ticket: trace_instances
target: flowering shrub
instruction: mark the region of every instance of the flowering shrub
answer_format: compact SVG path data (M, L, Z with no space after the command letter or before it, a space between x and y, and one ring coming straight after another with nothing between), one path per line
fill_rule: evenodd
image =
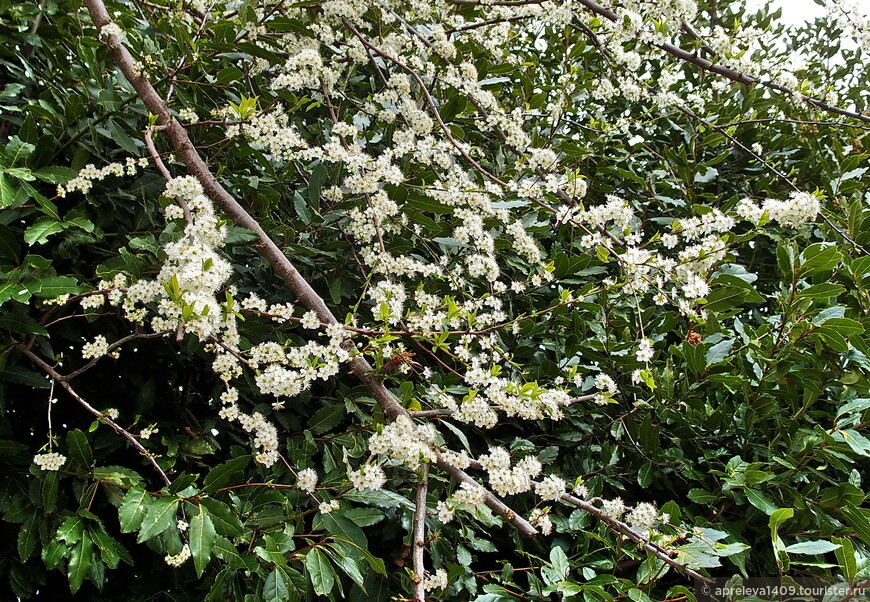
M740 2L543 0L328 0L292 3L51 2L19 3L0 12L9 82L3 90L0 167L0 393L4 478L0 500L8 595L87 590L105 600L159 597L219 600L551 600L694 600L692 584L717 576L816 576L855 583L870 578L870 514L862 487L867 478L870 352L864 332L870 310L867 152L868 19L857 4L832 1L824 18L789 31L764 11L750 14Z

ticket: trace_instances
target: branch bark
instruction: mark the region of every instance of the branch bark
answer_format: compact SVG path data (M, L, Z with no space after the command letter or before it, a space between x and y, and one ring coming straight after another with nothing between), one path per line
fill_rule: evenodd
M196 150L185 129L172 115L168 107L145 75L135 69L133 57L117 36L108 35L104 41L120 70L136 91L149 111L157 116L157 120L189 172L198 179L208 197L238 225L247 228L257 235L256 248L307 309L315 311L322 324L340 324L322 299L268 235L256 219L251 216L216 179ZM362 357L356 357L348 363L352 372L370 392L389 420L408 414L384 384L381 376L374 373L372 366ZM540 533L528 521L518 516L487 489L486 503L494 511L503 516L525 536L532 536ZM98 31L112 21L102 0L85 0L85 4ZM439 458L436 465L457 481L477 482L462 471ZM350 340L343 345L353 354L357 351Z
M424 584L425 572L424 560L425 542L425 523L427 512L426 502L428 489L428 463L423 463L421 478L416 494L416 507L414 521L413 540L414 602L425 602L425 588Z

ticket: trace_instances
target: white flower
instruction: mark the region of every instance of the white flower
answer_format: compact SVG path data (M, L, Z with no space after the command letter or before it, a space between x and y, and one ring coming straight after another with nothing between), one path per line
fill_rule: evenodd
M565 481L561 478L551 474L535 485L535 491L542 499L550 501L558 501L565 492L566 486Z
M626 519L630 526L642 533L648 533L652 528L657 518L658 513L654 505L649 503L640 503L633 509Z
M648 362L652 359L654 355L653 343L649 338L644 338L639 343L636 353L636 359L640 362Z
M299 472L297 476L297 485L300 489L309 493L313 492L315 490L318 480L318 476L315 470L310 467Z
M318 511L322 514L328 514L336 510L340 507L339 501L334 499L327 502L323 502L319 504Z
M317 329L320 325L320 321L315 311L311 310L304 314L301 320L301 324L304 328L311 329Z
M529 523L539 528L543 535L550 535L552 531L553 526L549 516L548 510L542 510L537 508L532 511L529 519Z
M444 501L439 501L437 504L437 513L438 519L441 523L445 524L449 523L453 520L454 516L454 511L448 503Z
M612 500L602 500L602 511L608 516L614 519L619 520L625 510L625 506L623 500L618 497Z
M174 567L178 567L182 565L185 561L191 557L191 552L188 544L184 543L182 550L178 554L174 555L166 555L165 562L169 565Z
M185 520L179 519L177 522L177 526L178 530L182 532L186 531L189 527L189 525Z
M351 472L349 478L355 489L360 490L378 490L382 489L386 481L386 476L383 470L380 466L371 464L366 464L356 471Z
M57 471L67 460L66 456L55 452L35 455L33 460L35 464L37 464L41 470L48 471Z
M125 40L125 33L120 26L113 22L110 22L100 28L100 36L104 38L108 38L110 36L114 36L122 42Z
M197 123L199 119L195 111L189 108L183 108L178 111L180 119L192 124Z
M82 356L86 359L103 357L108 351L108 344L106 338L102 335L97 335L92 343L86 343L82 349Z
M424 587L426 591L438 588L442 589L446 589L448 582L448 574L446 570L442 568L439 568L434 575L430 575L424 579Z
M820 200L812 194L804 192L793 192L787 201L781 201L773 199L767 199L763 204L763 208L772 219L787 227L796 228L814 219L818 214L821 208Z
M610 376L603 373L599 373L595 376L594 383L597 389L606 393L614 394L619 391L615 381Z

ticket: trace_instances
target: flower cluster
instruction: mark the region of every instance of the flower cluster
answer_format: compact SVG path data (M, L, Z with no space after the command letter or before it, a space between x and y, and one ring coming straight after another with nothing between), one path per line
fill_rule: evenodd
M322 514L328 514L340 508L340 504L337 499L333 499L326 502L321 502L318 507L318 511Z
M427 592L434 589L446 589L448 585L448 574L446 570L442 568L438 568L434 575L427 576L424 580L424 587Z
M178 554L172 555L166 554L164 561L170 566L178 568L187 561L191 556L191 551L188 543L184 543L181 550Z
M373 434L369 439L369 448L372 453L388 455L400 460L412 468L417 468L421 462L433 462L437 457L437 451L434 445L436 437L436 429L432 424L418 425L406 416L400 415L395 421L384 426L380 433Z
M239 395L237 390L231 387L220 397L224 405L220 413L221 417L231 421L237 421L245 431L254 433L253 444L260 448L254 459L268 467L273 465L278 459L278 451L279 441L276 427L266 419L261 413L257 412L250 414L241 411L237 403ZM316 472L314 476L316 483Z
M566 488L566 483L563 479L555 475L549 475L535 485L535 491L543 500L554 501L558 501L565 492Z
M317 472L313 468L308 468L300 471L297 475L297 486L302 490L308 493L313 493L316 487L318 480Z
M34 457L33 461L41 470L48 471L57 471L60 467L64 465L67 459L65 456L56 452L52 452L44 454L39 454Z
M543 509L539 508L535 508L532 512L529 518L529 523L538 528L543 535L549 535L552 533L553 525L549 515L549 508Z
M86 359L103 357L108 351L108 343L106 339L103 335L97 335L93 342L85 344L82 349L82 356Z
M533 485L533 479L541 473L542 469L541 463L535 456L528 456L520 460L515 466L511 468L511 457L508 451L502 447L490 448L489 453L480 457L479 462L488 473L491 488L500 495L514 495L531 490ZM548 481L543 490L546 495L553 495L558 488L560 479L548 477ZM561 484L564 490L564 480Z
M765 216L785 227L798 228L804 224L814 220L821 210L820 200L814 194L796 191L792 193L787 200L767 199L759 206L749 199L742 199L736 209L738 215L745 220L758 224Z
M383 470L379 465L373 464L365 464L357 470L350 473L349 478L354 488L358 490L381 490L386 482L386 476Z
M639 503L627 516L626 521L631 527L643 534L648 534L651 530L658 518L658 512L654 505L649 503Z
M118 176L135 175L138 169L148 165L148 158L142 158L136 159L128 157L124 163L116 162L108 164L98 170L93 164L89 164L82 168L76 176L57 188L57 195L63 199L70 192L88 193L96 182L100 181L111 175Z

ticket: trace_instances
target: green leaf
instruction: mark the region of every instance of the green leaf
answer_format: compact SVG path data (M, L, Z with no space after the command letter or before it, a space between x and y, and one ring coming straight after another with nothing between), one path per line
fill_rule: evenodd
M838 284L826 283L816 284L800 291L796 296L799 298L827 298L836 297L846 292L846 290L844 286Z
M55 510L58 496L59 477L57 472L47 472L43 474L41 492L43 507L46 512L52 512Z
M865 544L870 545L870 510L860 508L848 507L844 507L839 510L845 518L845 522L859 537Z
M760 491L748 487L744 489L744 491L750 503L754 506L768 515L772 515L778 508L778 506L772 502L769 498Z
M717 169L709 166L703 167L703 172L699 171L695 173L694 178L694 183L708 183L715 179L715 178L719 173Z
M278 569L274 569L265 580L263 588L263 600L266 602L286 602L289 598L289 593L282 574Z
M87 575L93 561L92 544L91 539L84 534L79 541L70 551L69 562L67 571L70 589L73 594L77 592Z
M189 545L198 577L200 578L211 557L212 547L214 543L216 533L214 525L205 508L200 505L198 513L191 517L189 531Z
M333 563L347 575L365 592L365 579L356 558L358 552L351 546L336 543L323 546L326 552L332 560Z
M825 324L818 329L820 330L830 328L845 336L864 333L864 329L860 322L847 318L832 318L823 323Z
M47 242L49 237L63 230L63 225L59 222L49 217L40 217L34 224L25 230L24 237L25 242L30 245L39 244L43 244Z
M11 183L9 178L0 170L0 208L9 207L15 203L16 196L16 192Z
M368 548L368 542L361 528L356 525L353 521L340 514L340 510L326 514L321 514L320 518L325 528L339 540L351 543L363 549Z
M218 73L217 78L217 83L222 84L238 81L243 75L242 71L237 68L233 67L228 67L223 69Z
M714 365L725 361L728 357L735 342L735 339L725 339L710 347L707 351L705 356L706 364L708 368Z
M786 521L790 519L794 516L794 508L780 508L771 513L770 518L768 522L772 541L775 552L778 554L784 547L778 533L779 527Z
M310 175L309 179L308 194L308 198L312 206L316 208L320 207L320 194L322 189L328 178L327 168L322 163L318 163Z
M551 549L549 556L550 562L559 575L560 579L563 580L567 579L570 569L570 564L564 550L560 547L556 546Z
M88 531L92 540L100 550L101 559L112 569L116 569L121 559L132 565L132 560L127 550L115 539L106 531L104 526L101 522L93 523L88 526Z
M86 470L89 468L93 461L93 457L90 446L88 442L87 437L81 430L75 429L67 433L67 445L71 460Z
M713 568L722 566L718 556L713 552L714 548L706 542L693 541L676 549L678 562L687 565L688 568L696 569L703 568Z
M203 492L213 492L230 484L236 476L246 468L251 459L251 455L244 455L232 459L215 467L209 473L205 478L203 484Z
M27 561L34 551L39 538L38 514L32 513L27 516L20 528L18 533L17 546L19 557L23 563Z
M311 431L313 435L321 435L332 429L342 421L346 414L346 410L343 404L341 405L337 404L335 405L328 405L321 408L315 412L308 422L307 429Z
M802 263L798 266L797 270L800 276L804 278L812 274L832 269L842 260L842 255L834 245L824 245L821 243L817 243L806 248L802 254Z
M364 527L371 526L380 522L385 518L384 513L374 508L355 508L344 511L344 515L353 521L357 526Z
M54 538L59 541L64 541L70 546L78 542L82 537L84 530L84 522L82 518L77 516L74 516L66 519L58 529Z
M305 567L310 581L316 594L326 596L332 591L334 585L335 579L333 571L326 556L318 548L313 548L305 555Z
M687 496L690 501L701 504L709 504L717 500L718 496L710 492L708 492L702 489L695 488L688 492Z
M244 527L237 514L233 512L231 508L222 502L212 498L203 498L201 501L202 506L208 510L216 532L221 535L232 537L240 537L244 532Z
M838 538L838 537L832 538L832 542L841 546L835 550L835 554L847 583L854 583L857 572L857 564L854 547L850 538L846 537Z
M808 541L790 545L785 548L785 551L790 553L807 555L822 554L839 549L842 546L823 540L817 540L815 541Z
M168 528L176 522L176 516L179 500L176 498L165 498L154 498L148 508L146 515L142 520L142 524L140 530L137 540L140 544L158 535Z
M856 454L867 457L870 456L870 441L865 437L853 429L845 429L836 432L843 436L844 440Z
M123 500L119 512L119 516L121 531L127 533L137 530L141 527L144 518L152 502L152 496L142 488L138 487L133 487L128 491Z
M103 466L93 468L93 475L95 480L99 480L107 483L123 487L133 487L142 482L142 477L135 471L126 467L116 466Z
M50 278L39 278L40 289L35 295L44 299L53 299L62 295L79 293L83 291L85 287L80 286L75 278L67 276L51 276Z

